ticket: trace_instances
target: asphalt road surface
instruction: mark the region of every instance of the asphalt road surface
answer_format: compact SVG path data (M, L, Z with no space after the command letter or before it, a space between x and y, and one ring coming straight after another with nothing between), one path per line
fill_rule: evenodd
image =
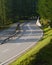
M35 24L35 21L33 21L29 22L27 24L27 22L22 25L21 26L22 29L20 35L19 36L17 35L9 40L9 41L2 45L0 45L0 65L9 65L6 63L8 63L15 58L16 58L21 54L25 52L27 50L33 46L40 40L43 35L43 31Z

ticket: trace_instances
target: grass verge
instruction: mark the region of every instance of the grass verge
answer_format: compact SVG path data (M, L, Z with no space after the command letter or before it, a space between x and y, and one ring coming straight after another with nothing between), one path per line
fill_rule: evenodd
M52 57L51 59L52 55L52 49L51 51L52 47L52 30L49 28L44 28L43 31L44 29L44 34L43 38L39 41L37 45L28 51L20 57L18 58L13 62L8 65L52 65Z

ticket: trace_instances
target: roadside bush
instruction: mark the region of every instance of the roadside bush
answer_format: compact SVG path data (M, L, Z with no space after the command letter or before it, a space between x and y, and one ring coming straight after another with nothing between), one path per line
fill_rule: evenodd
M48 19L41 18L40 20L40 24L41 23L43 27L48 27L49 25Z

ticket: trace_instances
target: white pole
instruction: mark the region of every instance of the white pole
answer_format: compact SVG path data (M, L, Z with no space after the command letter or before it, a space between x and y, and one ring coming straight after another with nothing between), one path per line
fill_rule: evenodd
M36 25L41 27L40 21L38 16L38 18L36 24Z

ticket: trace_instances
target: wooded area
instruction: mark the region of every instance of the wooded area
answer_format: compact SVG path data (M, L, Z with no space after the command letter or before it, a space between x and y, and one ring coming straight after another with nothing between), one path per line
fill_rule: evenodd
M16 22L20 19L22 18L25 19L23 18L27 19L33 16L40 16L41 18L48 19L48 20L51 25L52 28L52 22L51 24L52 18L52 0L0 0L0 26L7 25L11 23Z

